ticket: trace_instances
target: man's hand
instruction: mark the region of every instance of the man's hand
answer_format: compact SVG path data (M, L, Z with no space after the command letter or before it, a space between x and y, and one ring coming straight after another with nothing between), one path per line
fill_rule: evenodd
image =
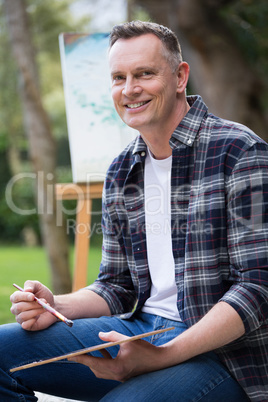
M101 350L103 357L95 357L87 355L81 355L73 357L69 360L83 364L89 367L98 378L109 379L123 382L132 377L148 372L156 370L161 368L161 347L157 347L144 340L137 340L121 344L119 351L116 357L112 359L109 353L105 348ZM123 340L128 338L128 337L117 332L113 331L107 333L99 332L99 338L106 342L114 342Z
M179 364L190 359L195 356L221 347L239 338L246 332L242 320L233 307L224 302L219 302L198 322L167 343L160 346L155 346L144 340L138 340L127 343L121 345L117 356L113 359L109 356L108 352L103 353L104 358L100 358L84 355L69 359L78 362L87 365L94 373L98 378L111 379L123 382L130 378L144 373L158 370ZM108 342L118 341L128 338L114 331L108 333L100 333L99 336L102 340Z
M35 301L34 300L35 296L54 307L54 298L52 292L46 287L39 282L35 281L26 281L24 285L24 292L17 291L12 294L10 298L12 304L11 311L15 316L18 323L20 323L23 329L31 331L41 330L47 328L57 320L52 314L48 312Z

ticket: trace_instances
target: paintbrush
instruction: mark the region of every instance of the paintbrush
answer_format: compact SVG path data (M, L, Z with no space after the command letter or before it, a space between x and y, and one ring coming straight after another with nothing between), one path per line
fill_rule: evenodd
M55 316L66 324L70 327L74 326L73 325L73 321L72 321L68 319L59 312L46 303L42 301L35 296L34 295L34 300L46 310ZM19 286L15 284L13 284L14 287L23 292L24 292L24 289L23 289Z

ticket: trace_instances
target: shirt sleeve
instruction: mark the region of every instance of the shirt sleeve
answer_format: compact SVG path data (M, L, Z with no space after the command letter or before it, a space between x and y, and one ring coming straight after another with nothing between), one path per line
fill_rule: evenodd
M242 155L235 166L227 184L227 221L228 232L227 236L230 265L230 273L233 284L229 290L221 299L231 305L238 313L242 319L247 333L260 327L268 317L268 149L265 143L260 142L254 145Z
M131 311L136 301L136 293L133 285L126 255L122 233L122 229L119 221L116 217L115 211L112 205L107 206L105 192L103 195L102 220L103 241L102 250L102 260L100 266L99 274L97 280L87 288L102 296L108 304L112 315L117 314L122 314Z

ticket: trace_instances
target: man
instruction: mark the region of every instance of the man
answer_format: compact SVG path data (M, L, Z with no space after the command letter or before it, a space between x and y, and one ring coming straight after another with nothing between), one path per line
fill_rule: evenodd
M209 113L200 96L186 97L185 93L190 67L183 61L177 38L169 29L155 24L136 21L117 26L112 31L109 57L112 83L112 95L117 112L128 125L138 130L140 134L114 161L108 171L103 193L103 256L98 280L87 288L69 295L55 296L39 282L26 281L23 292L16 292L11 296L12 310L19 324L2 325L0 332L1 358L0 393L5 401L34 400L33 390L84 400L131 401L268 401L267 286L267 219L268 171L267 144L244 126L217 118ZM116 341L132 335L171 326L176 328L159 336L125 344L93 356L84 355L72 359L9 374L11 367L69 352L105 341ZM70 329L34 302L34 295L45 300L69 318L76 320Z

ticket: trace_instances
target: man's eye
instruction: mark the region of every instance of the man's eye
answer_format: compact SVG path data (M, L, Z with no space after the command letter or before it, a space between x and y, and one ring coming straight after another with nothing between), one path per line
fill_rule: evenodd
M113 79L115 81L119 81L124 79L124 77L119 75L118 76L114 76Z

